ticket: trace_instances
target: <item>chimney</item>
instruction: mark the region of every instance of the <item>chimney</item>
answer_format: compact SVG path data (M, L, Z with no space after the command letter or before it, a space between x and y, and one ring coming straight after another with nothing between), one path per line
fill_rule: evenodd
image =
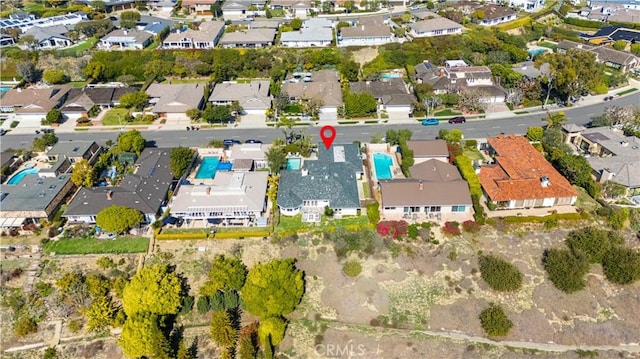
M206 190L206 194L209 195L211 194L211 187L207 187Z
M440 77L444 77L445 73L444 74L444 69L440 69Z
M548 177L546 176L542 176L541 179L541 185L544 189L545 188L550 186L550 181Z
M301 176L303 176L303 177L308 175L308 169L302 169L301 172Z
M363 32L365 28L364 25L361 25L361 29Z
M124 32L124 35L126 35L128 34L128 30L124 30L123 34Z
M419 182L419 190L422 191L424 187L423 182L421 179Z
M106 195L107 200L111 200L112 199L112 195L113 193L111 190L107 192Z

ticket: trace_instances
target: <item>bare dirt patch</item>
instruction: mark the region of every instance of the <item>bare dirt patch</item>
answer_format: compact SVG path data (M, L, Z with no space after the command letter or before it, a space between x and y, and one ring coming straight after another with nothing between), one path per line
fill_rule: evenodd
M366 47L353 52L354 61L362 66L372 61L377 57L378 53L378 52L377 48L370 47Z

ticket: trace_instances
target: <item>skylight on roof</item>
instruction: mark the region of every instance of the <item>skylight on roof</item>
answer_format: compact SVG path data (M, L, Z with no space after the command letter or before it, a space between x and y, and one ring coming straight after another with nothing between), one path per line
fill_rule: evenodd
M333 148L334 162L346 162L346 159L344 146L334 146Z

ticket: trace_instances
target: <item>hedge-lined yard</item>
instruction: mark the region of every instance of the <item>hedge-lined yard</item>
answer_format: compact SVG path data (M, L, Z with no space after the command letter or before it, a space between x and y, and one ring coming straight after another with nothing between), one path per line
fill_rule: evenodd
M98 239L92 236L91 237L63 238L55 241L51 240L42 245L46 254L55 253L56 255L87 254L110 254L133 253L142 253L146 252L148 248L149 238L141 237L118 237L115 239Z

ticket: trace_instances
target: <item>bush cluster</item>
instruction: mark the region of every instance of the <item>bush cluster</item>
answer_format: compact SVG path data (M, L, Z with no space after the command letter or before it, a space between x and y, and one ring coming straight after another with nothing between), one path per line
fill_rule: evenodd
M408 223L403 220L399 221L383 221L378 223L377 227L377 231L381 236L385 237L389 236L395 239L398 239L407 234L408 227Z
M482 327L489 336L495 337L506 336L513 326L513 324L506 315L502 307L491 302L490 306L482 311L479 317Z
M361 273L362 269L362 267L360 263L356 260L351 260L347 262L346 262L343 268L343 271L347 276L352 277L356 277Z
M453 221L453 222L448 221L443 225L442 230L445 235L452 236L459 235L461 234L460 225L458 222Z
M235 232L219 232L215 233L214 238L217 239L224 239L239 238L262 237L267 237L271 234L269 230L265 229L264 231L255 231L245 232L241 231Z
M514 291L519 289L522 287L523 279L523 275L516 266L494 255L484 255L479 257L479 261L481 275L484 281L493 289L497 291Z
M208 238L208 233L204 232L196 233L160 233L156 235L156 240L199 240Z
M377 225L380 220L380 216L379 207L378 203L375 203L367 205L366 210L367 208L367 215L370 223L374 225Z
M481 226L478 222L470 220L469 220L462 222L462 227L465 232L470 233L477 233L481 230Z

